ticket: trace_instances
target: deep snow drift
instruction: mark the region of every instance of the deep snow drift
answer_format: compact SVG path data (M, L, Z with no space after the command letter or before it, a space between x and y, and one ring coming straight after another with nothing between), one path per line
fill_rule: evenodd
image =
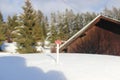
M83 54L60 54L60 63L58 64L56 64L56 54L2 54L1 52L0 57L0 80L120 80L120 57L114 56L101 55Z

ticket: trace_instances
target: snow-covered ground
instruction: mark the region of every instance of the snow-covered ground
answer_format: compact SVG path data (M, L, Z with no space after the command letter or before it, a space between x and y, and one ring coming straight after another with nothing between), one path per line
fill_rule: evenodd
M6 42L2 42L4 43L0 46L1 50L7 52L12 53L16 53L17 46L16 48L17 44L15 43L17 42L9 43L5 41Z
M2 51L7 52L14 54L18 53L16 49L17 49L17 43L15 42L9 43L6 41L4 41L2 45L0 47ZM36 46L37 51L41 52L42 53L51 53L50 49L51 49L49 45L50 45L50 42L46 41L45 40L45 44L44 48L40 45L43 43L39 42L38 41L38 46Z
M83 54L60 54L60 63L58 64L56 64L56 54L5 54L1 53L0 56L0 80L120 80L120 57L115 56L101 55Z

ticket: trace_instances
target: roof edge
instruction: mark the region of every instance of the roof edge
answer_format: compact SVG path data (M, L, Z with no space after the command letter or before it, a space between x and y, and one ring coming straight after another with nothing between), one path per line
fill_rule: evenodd
M110 21L115 23L120 24L120 21L116 19L107 17L107 16L100 14L98 16L91 21L85 26L75 34L64 43L59 47L60 52L71 43L73 42L71 41L73 41L78 37L84 33L87 29L91 27L91 25L93 25L97 23L100 19L110 20Z
M84 32L85 32L92 23L101 17L103 16L101 15L99 15L95 18L89 23L79 31L66 41L65 43L61 45L59 49L60 51L64 48L70 43L78 37ZM69 42L69 43L68 44L68 42Z

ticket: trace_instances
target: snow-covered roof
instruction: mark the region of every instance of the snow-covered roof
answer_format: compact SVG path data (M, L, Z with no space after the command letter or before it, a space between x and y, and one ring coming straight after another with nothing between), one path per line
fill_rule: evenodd
M98 22L99 22L100 19L104 19L111 22L115 23L120 24L120 20L119 22L118 20L111 18L101 15L99 15L95 18L89 23L79 31L70 38L64 43L60 46L59 50L61 51L67 47L71 42L72 44L72 40L73 41L81 35L86 31L92 27Z

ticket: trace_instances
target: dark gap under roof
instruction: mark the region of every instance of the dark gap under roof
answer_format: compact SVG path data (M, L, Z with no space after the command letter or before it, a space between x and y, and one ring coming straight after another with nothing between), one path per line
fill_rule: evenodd
M100 19L99 22L98 21L95 25L100 28L107 30L116 34L119 34L120 36L120 24L117 24L110 21L104 19Z

